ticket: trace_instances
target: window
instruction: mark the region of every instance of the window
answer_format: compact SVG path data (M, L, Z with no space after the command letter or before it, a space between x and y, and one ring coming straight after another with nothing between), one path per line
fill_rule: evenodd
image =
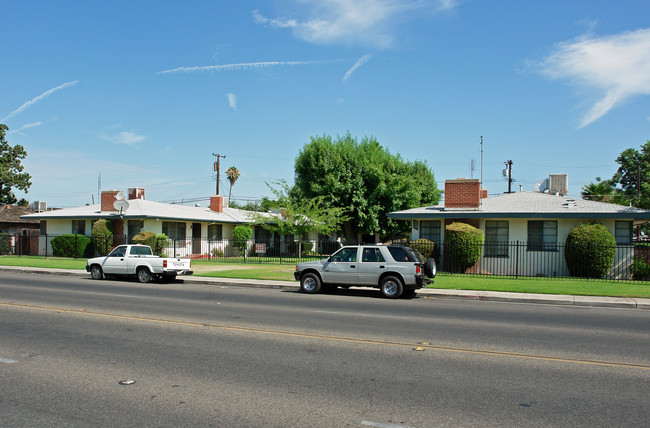
M47 233L47 223L45 220L41 220L40 223L40 234L42 235L46 235Z
M419 235L420 239L427 239L439 245L441 241L441 220L420 220L420 233Z
M142 220L128 220L128 237L129 241L134 236L138 234L142 231L144 221Z
M162 226L162 233L168 237L175 240L186 240L186 223L182 222L171 222L163 221Z
M74 234L85 235L85 220L72 220L72 229L71 233Z
M343 248L332 256L332 262L356 262L357 248Z
M528 240L527 247L528 251L557 251L557 221L528 221Z
M628 245L632 245L633 221L615 221L615 239L617 244Z
M208 225L208 239L212 241L221 241L223 238L223 225L219 224L212 224Z
M270 243L271 239L271 232L261 227L256 227L255 230L255 241L259 243Z
M486 220L485 225L485 256L490 257L508 257L509 227L508 221L504 221Z
M362 262L385 262L384 258L383 257L379 248L363 248Z

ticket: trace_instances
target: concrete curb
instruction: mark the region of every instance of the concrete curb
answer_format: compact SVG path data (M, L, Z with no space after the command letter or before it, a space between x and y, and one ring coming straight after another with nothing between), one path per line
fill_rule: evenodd
M586 307L618 308L639 309L650 310L650 299L589 296L562 295L484 291L466 290L434 289L420 289L417 293L422 296L428 296L436 298L447 298L519 303L546 304ZM276 289L299 290L298 282L288 281L254 280L231 278L225 278L189 276L180 278L189 283L197 284L216 285L227 287L272 288ZM90 276L85 270L0 266L0 271L63 275Z

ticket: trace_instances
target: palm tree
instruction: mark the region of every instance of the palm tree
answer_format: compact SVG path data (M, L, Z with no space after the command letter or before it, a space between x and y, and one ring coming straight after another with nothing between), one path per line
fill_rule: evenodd
M229 167L225 172L227 179L230 183L229 196L228 200L230 201L231 194L232 188L233 186L240 176L240 171L234 166Z
M583 199L604 202L613 202L614 197L616 193L614 188L611 183L611 181L601 181L600 177L596 177L596 182L592 182L582 187L582 192L581 192Z

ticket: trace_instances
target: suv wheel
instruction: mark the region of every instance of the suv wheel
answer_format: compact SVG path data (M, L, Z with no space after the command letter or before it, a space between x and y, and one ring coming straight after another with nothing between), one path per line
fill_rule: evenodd
M393 276L387 276L381 281L380 285L380 289L382 293L385 297L394 299L399 298L403 291L403 286L400 280Z
M311 273L306 273L308 274L303 275L300 281L302 291L309 294L314 294L319 292L321 288L321 282L319 277L315 274Z

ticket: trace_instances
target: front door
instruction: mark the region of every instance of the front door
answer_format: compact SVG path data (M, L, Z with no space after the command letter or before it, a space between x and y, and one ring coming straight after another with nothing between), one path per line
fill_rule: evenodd
M199 223L193 223L192 226L192 253L195 254L201 254L201 224Z
M324 264L322 274L323 282L331 284L352 284L357 283L358 277L357 247L344 247L335 253L330 257L329 261Z

